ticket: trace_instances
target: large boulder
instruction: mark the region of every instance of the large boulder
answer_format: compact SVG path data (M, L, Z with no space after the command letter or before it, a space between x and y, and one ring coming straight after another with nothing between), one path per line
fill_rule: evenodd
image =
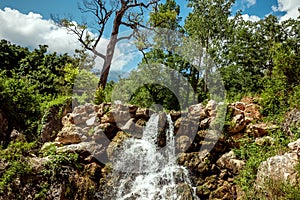
M246 122L243 114L239 114L234 116L231 122L231 125L229 129L228 130L230 133L235 134L243 130L246 126Z
M209 152L202 153L204 152L192 152L190 153L180 153L178 157L178 164L181 165L182 165L195 172L199 173L203 176L208 173L209 173L211 166L210 158L211 159Z
M122 130L126 132L129 132L133 136L137 138L141 138L143 134L143 126L141 126L135 123L135 119L133 118L132 118L126 122L124 126L121 127L121 131Z
M57 147L57 152L70 153L77 153L80 157L81 159L90 163L91 162L97 161L98 162L104 163L108 162L107 156L106 153L107 147L101 144L99 144L93 141L89 141L87 142L83 142L76 144L66 145L61 147Z
M72 110L71 103L69 100L62 105L57 105L50 107L48 111L44 114L43 119L43 125L41 131L40 139L42 143L53 141L56 137L59 131L63 128L63 124L62 119Z
M268 158L267 160L261 163L258 169L256 183L256 187L259 189L267 189L265 188L270 182L277 183L283 183L287 182L292 185L299 184L299 179L297 170L295 168L296 166L299 162L299 156L297 153L293 152L291 153L286 153L283 155L277 155L273 157Z
M63 128L58 134L55 140L55 142L57 142L61 143L65 145L70 144L76 144L82 142L85 138L85 137L81 128L74 125L73 126L69 126L63 127Z
M245 162L241 160L237 159L237 158L234 152L232 151L229 152L224 154L223 154L216 162L219 167L231 170L233 173L237 174L242 168L245 164Z
M131 137L131 135L125 132L121 131L119 131L113 139L109 145L107 149L107 154L109 159L112 160L114 158L115 152L117 152L118 149L122 146L123 142Z

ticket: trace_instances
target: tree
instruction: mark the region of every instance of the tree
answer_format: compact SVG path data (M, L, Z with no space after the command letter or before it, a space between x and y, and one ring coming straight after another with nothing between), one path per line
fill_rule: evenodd
M188 16L185 22L185 28L188 34L193 40L198 42L197 46L205 49L200 55L198 63L202 63L201 66L201 70L199 66L197 71L203 71L204 81L203 89L205 93L207 90L208 77L211 72L213 67L211 58L215 59L219 57L216 49L220 49L220 46L224 45L224 43L229 34L231 26L229 18L230 14L230 10L235 1L236 0L189 0L189 6L193 8L193 10Z
M79 40L84 48L92 52L97 56L103 59L104 61L103 67L100 76L98 87L105 88L111 65L116 45L120 40L129 39L135 35L138 32L140 28L147 28L143 20L145 11L151 7L155 7L160 0L137 1L139 0L125 0L111 1L109 6L105 0L83 0L82 7L80 8L83 13L91 13L95 19L97 23L97 28L98 34L94 37L88 32L88 28L86 23L82 24L78 24L69 20L65 19L61 20L60 24L77 35ZM107 24L113 19L113 24L111 29L109 30L110 36L109 42L108 42L105 55L97 50L97 47L105 31L106 31L111 27ZM122 26L129 28L133 31L131 35L125 36L120 36L120 30Z

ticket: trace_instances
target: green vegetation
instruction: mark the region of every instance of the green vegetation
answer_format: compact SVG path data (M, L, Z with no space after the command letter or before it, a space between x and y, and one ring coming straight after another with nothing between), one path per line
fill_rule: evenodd
M288 183L280 183L271 181L265 186L269 189L266 195L265 191L259 191L255 189L256 175L261 162L265 161L269 158L276 155L280 155L288 151L287 144L295 139L299 138L299 135L295 135L293 138L289 137L279 130L278 130L270 134L271 137L275 139L271 144L258 145L254 142L254 138L248 137L240 140L241 144L240 148L234 150L239 159L245 160L246 164L237 177L235 181L241 188L245 193L245 198L250 199L255 199L252 197L257 197L257 199L298 199L295 197L299 197L299 186L293 187Z
M0 196L2 192L3 193L8 193L12 192L11 186L12 185L10 184L18 178L20 179L29 175L33 172L32 171L30 164L28 162L29 155L33 150L36 146L36 144L34 143L19 142L16 142L9 144L7 148L5 149L0 148L0 157L2 162L7 163L6 169L5 170L3 174L1 174L0 179Z
M88 37L83 43L87 49L77 50L75 56L63 55L47 52L47 45L41 45L36 49L32 50L13 44L5 40L0 40L0 109L9 119L8 133L15 129L25 135L28 142L10 142L8 138L1 138L0 162L8 163L5 170L0 176L0 193L11 191L11 183L17 179L31 174L32 170L28 162L29 154L36 149L43 120L50 108L55 106L61 109L57 116L59 119L62 115L62 106L76 99L76 103L81 104L92 101L97 104L118 100L146 107L161 105L167 110L185 110L189 105L200 102L205 104L223 86L226 93L225 102L239 101L244 97L255 97L262 108L263 121L269 121L280 126L287 111L295 108L300 109L300 34L300 17L296 20L291 19L281 22L277 17L270 15L256 22L244 20L241 13L230 13L235 0L188 0L191 11L184 21L180 18L180 6L173 0L167 0L145 17L150 25L157 29L153 34L142 33L137 36L136 46L144 55L143 59L129 75L115 83L106 81L108 73L100 80L91 70L94 64L94 58L86 54L85 50L93 50L90 45L98 41ZM255 195L259 198L299 199L299 188L283 183L270 183L270 194L259 194L254 187L258 166L269 157L285 152L287 143L300 137L300 127L293 127L294 137L288 136L279 129L270 134L275 140L274 144L263 146L256 145L253 137L242 138L240 148L234 150L239 158L246 161L246 165L237 177L236 182L251 200ZM77 169L81 167L78 163L78 155L58 153L54 144L44 152L40 152L42 156L48 156L50 161L45 164L44 176L64 177L62 166L70 166ZM35 198L40 200L45 197L49 184L43 184ZM226 115L225 130L231 126L232 111L228 110ZM106 68L109 70L112 58L104 55ZM213 82L218 72L221 76L220 82ZM71 29L75 24L64 24ZM85 26L78 31L86 30ZM93 129L88 133L92 134Z

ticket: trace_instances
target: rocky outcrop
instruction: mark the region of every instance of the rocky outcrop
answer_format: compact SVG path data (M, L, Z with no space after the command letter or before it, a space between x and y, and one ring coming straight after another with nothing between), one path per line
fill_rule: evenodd
M224 154L216 161L217 165L221 168L231 170L234 174L238 174L238 173L242 168L245 164L245 162L241 160L237 159L237 158L234 152L232 151L229 152Z
M288 152L282 155L278 155L269 158L265 161L261 163L258 169L256 182L256 186L258 190L264 190L267 192L269 186L275 183L280 184L287 183L294 186L300 183L299 171L295 168L300 162L300 151L299 153L300 145L300 138L297 141L289 143L288 146L290 148L290 152Z
M111 166L114 155L118 154L123 142L130 138L142 138L144 127L153 111L149 109L139 108L133 105L104 103L100 105L87 104L76 107L72 112L62 114L61 123L57 127L53 126L57 116L54 111L49 115L48 121L44 125L42 140L45 144L42 148L40 157L32 155L29 161L33 167L33 176L38 176L30 184L25 181L17 187L16 191L27 188L26 195L37 194L42 188L38 186L38 178L42 184L50 182L45 193L48 199L99 199L103 197L101 193L109 193L106 188L112 188L116 177L110 177L110 171L115 166ZM171 111L170 116L174 123L176 152L178 156L178 163L189 170L193 186L195 186L197 195L202 199L237 199L238 190L234 182L235 177L246 163L238 158L230 148L238 146L238 140L245 136L256 137L256 145L272 145L274 140L266 135L275 128L272 124L253 123L253 119L259 122L260 116L259 109L261 108L252 102L238 102L227 105L210 100L206 105L201 104L192 105L185 111ZM168 126L165 112L159 113L159 133L157 137L157 148L164 148L166 144L166 130ZM70 155L74 153L78 155L78 159L76 165L66 162L52 160L51 156L43 156L45 152L55 146L55 154ZM42 174L47 168L48 162L62 162L57 165L62 170L50 179ZM188 184L181 183L176 187L178 194L187 199L191 199L194 191ZM293 152L281 160L284 162L292 162L293 155L297 154L299 146L297 142L289 145ZM222 133L225 114L227 107L230 112L230 123L225 127L226 133ZM265 171L272 165L268 164L261 168L261 174L272 173ZM2 163L0 158L0 171L6 168L7 163ZM263 177L257 182L263 182ZM78 191L74 195L71 191ZM53 135L50 130L55 130ZM35 198L31 196L26 199ZM48 126L49 131L45 132ZM34 188L29 191L29 187Z
M66 144L76 144L81 142L87 138L83 136L83 131L80 127L72 126L65 126L67 127L63 127L63 129L59 132L55 141L61 143L65 145Z
M46 113L44 115L42 120L43 122L43 126L42 126L40 138L42 143L53 141L56 137L59 131L62 129L63 125L62 118L72 111L72 108L71 101L67 101L62 105L57 105L50 107Z

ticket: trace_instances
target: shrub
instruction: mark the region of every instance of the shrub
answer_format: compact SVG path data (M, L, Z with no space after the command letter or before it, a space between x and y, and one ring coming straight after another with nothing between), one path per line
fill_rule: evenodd
M36 143L16 142L9 144L7 148L5 149L0 148L0 157L3 163L8 163L8 165L3 174L1 175L0 180L0 194L3 192L10 192L11 190L11 184L16 178L25 177L31 174L32 170L29 163L28 162L28 157L30 153L36 145Z

